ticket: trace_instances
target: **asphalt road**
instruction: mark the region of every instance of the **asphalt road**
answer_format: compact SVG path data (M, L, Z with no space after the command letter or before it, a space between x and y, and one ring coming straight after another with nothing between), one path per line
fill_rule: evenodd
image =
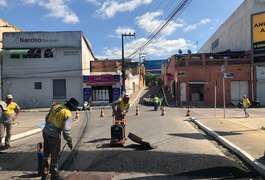
M73 171L78 170L82 172L115 172L113 179L254 179L259 178L239 160L220 147L189 122L183 120L185 113L183 109L173 108L165 108L165 116L161 116L161 111L154 112L152 107L139 105L140 109L140 116L135 116L135 106L132 107L127 115L126 136L130 132L139 136L145 141L149 142L158 148L151 150L145 149L129 139L127 139L124 147L110 147L110 128L112 121L111 110L106 109L104 117L100 117L100 110L81 112L81 119L72 123L72 132L74 147L74 154L77 164L75 165L72 154L67 146L65 147L58 165L62 171ZM42 141L42 136L40 132L38 134L12 142L12 147L5 151L0 152L0 179L40 179L36 177L37 161L36 144ZM32 112L32 115L36 116L37 112ZM62 147L66 142L62 141Z

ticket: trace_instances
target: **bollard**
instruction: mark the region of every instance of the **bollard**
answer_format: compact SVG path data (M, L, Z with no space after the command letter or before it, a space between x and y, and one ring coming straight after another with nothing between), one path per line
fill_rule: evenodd
M101 108L101 110L100 117L104 117L104 108Z
M136 116L139 116L139 108L140 107L136 106Z
M165 107L163 105L161 112L161 116L164 116L165 114Z

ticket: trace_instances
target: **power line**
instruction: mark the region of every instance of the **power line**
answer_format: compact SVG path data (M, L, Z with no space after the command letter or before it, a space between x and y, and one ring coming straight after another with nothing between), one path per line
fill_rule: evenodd
M181 4L176 8L175 9L175 10L166 21L163 25L162 24L159 28L154 34L150 35L151 37L144 43L138 48L130 55L129 54L128 58L131 58L135 56L138 52L143 50L159 33L166 27L169 23L177 14L178 13L182 11L191 1L192 0L183 0Z

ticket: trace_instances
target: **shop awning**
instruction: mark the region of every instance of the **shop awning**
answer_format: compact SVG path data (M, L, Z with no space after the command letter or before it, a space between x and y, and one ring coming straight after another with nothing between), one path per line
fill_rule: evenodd
M208 84L208 82L206 81L189 81L189 84Z
M29 50L30 49L11 49L9 50L4 50L0 51L0 54L8 54L6 55L13 54L17 54L26 55Z

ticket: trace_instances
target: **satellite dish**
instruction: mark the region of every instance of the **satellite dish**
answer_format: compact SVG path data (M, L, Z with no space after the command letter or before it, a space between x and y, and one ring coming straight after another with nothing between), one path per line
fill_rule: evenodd
M179 54L182 54L182 50L180 48L178 51Z

